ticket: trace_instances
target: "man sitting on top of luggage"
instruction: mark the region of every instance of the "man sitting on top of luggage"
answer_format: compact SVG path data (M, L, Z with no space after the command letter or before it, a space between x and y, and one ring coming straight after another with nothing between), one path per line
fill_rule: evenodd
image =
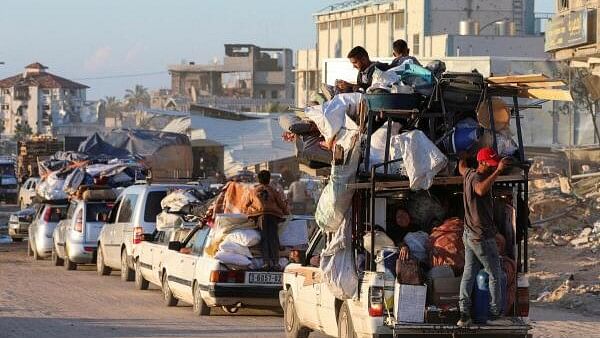
M460 307L461 315L457 325L463 327L471 325L471 293L473 289L475 278L482 266L489 275L489 286L491 298L490 303L490 316L489 325L500 325L507 324L500 320L500 305L502 301L500 290L500 278L501 268L498 251L495 239L496 227L493 217L492 187L497 178L509 163L507 158L500 159L497 153L490 147L480 149L477 155L478 167L474 169L468 167L466 160L463 155L459 163L459 172L464 178L464 190L463 194L465 214L465 226L463 236L465 251L465 264L460 287Z
M419 62L414 56L410 56L410 50L405 40L399 39L397 39L399 40L394 41L392 46L393 48L393 55L395 58L390 65L390 69L401 65L406 61L409 60L414 64L421 66Z
M379 62L374 62L370 60L368 53L363 47L357 46L350 51L347 56L354 68L358 70L357 83L356 85L350 83L342 80L336 80L336 88L342 92L356 92L362 89L365 91L371 86L374 72L376 68L382 71L387 71L390 67L388 64Z
M251 218L254 218L261 232L261 245L263 253L264 269L270 269L277 268L279 263L279 247L278 224L283 221L283 217L289 213L287 205L280 193L270 185L271 176L269 171L263 170L258 173L258 178L259 184L255 185L248 194L243 204L244 208L243 212Z

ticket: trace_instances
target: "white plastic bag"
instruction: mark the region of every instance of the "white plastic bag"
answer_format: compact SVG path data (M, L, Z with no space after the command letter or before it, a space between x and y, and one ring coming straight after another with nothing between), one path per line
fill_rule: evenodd
M376 230L375 233L375 254L379 251L384 247L395 247L393 240L389 238L389 237L385 232ZM371 252L371 232L369 232L363 236L363 246L367 252Z
M399 83L401 79L398 75L394 70L395 68L385 71L383 71L375 67L372 77L372 83L367 92L373 89L390 89L393 84Z
M162 231L167 229L178 228L183 225L183 220L180 215L165 212L163 211L157 215L156 220L156 226L157 230Z
M358 106L363 97L361 93L347 93L336 95L332 100L325 103L321 106L317 106L307 107L305 110L305 115L315 123L320 132L328 142L329 141L334 138L342 127L345 125L346 115L355 115Z
M230 252L222 251L218 251L215 256L215 258L224 264L229 265L233 265L241 267L248 267L253 262L246 256Z
M319 199L315 213L315 219L318 226L328 232L335 232L343 222L344 215L350 206L354 190L347 188L347 184L354 182L360 156L360 146L356 145L350 154L350 158L347 165L333 166L331 172L330 179L323 191Z
M334 296L340 299L350 299L357 295L358 289L358 278L353 257L351 241L351 226L346 220L350 217L350 213L346 213L343 223L338 229L322 252L320 262L320 268L323 272L324 279L327 281L327 285Z
M170 193L162 199L161 204L162 209L168 209L172 212L177 212L181 210L184 206L195 203L200 201L191 193L187 191L182 189L178 189Z
M231 232L225 237L225 241L233 242L243 246L248 247L254 246L260 243L261 239L261 235L257 230L251 229L239 229Z
M427 262L429 255L429 235L421 230L416 232L411 232L405 235L404 239L404 243L408 246L411 256L420 262Z
M371 144L369 160L371 167L376 164L383 163L385 160L385 150L386 142L388 121L385 124L372 134L371 139ZM393 121L391 131L391 137L398 134L400 129L400 124ZM396 162L391 164L389 168L390 172L398 172L400 167L400 162ZM377 170L379 172L383 172L385 167L379 167ZM391 151L391 147L390 149L390 155L389 159L392 160ZM368 168L370 173L371 168Z
M248 247L239 244L229 240L225 239L219 246L219 251L217 252L226 252L238 254L247 257L251 258L253 256L252 255Z
M433 182L435 175L447 165L447 158L423 132L419 130L414 130L392 137L391 142L391 151L393 159L397 159L402 158L409 179L409 183L411 190L426 190L430 188Z
M39 184L37 185L36 190L37 195L41 197L46 200L54 200L67 199L67 194L63 191L64 185L64 180L59 178L55 173L50 173L48 177Z
M279 228L279 240L280 246L292 247L304 245L308 243L308 225L306 220L288 220L282 223Z

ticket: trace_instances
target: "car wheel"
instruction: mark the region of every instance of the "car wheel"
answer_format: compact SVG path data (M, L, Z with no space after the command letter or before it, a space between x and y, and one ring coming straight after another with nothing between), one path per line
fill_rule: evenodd
M338 338L355 338L356 336L353 326L352 320L348 306L346 302L344 302L340 310L338 317Z
M98 251L96 263L98 275L103 276L109 275L112 271L112 269L104 264L104 256L103 251L99 242L98 247Z
M205 316L210 315L211 308L210 310L210 308L203 299L201 295L201 289L197 284L194 288L193 299L193 313L199 316Z
M63 258L64 262L64 266L66 270L76 270L77 266L78 265L70 260L68 251L66 245L65 246L65 257Z
M308 338L310 331L308 328L302 326L299 318L296 312L293 298L292 294L289 290L286 294L284 312L284 325L285 333L287 338Z
M149 286L149 281L148 281L143 277L140 264L139 259L137 259L135 265L135 285L136 289L141 290L147 290Z
M64 264L63 259L59 257L54 246L54 244L52 248L51 259L54 266L60 266Z
M135 271L129 268L127 264L127 254L125 249L123 249L121 253L121 267L120 274L121 280L126 282L129 281L134 281L135 277Z
M162 286L163 300L165 305L168 306L176 306L178 302L178 299L174 297L174 296L171 291L167 281L167 274L166 271L163 275L162 282Z

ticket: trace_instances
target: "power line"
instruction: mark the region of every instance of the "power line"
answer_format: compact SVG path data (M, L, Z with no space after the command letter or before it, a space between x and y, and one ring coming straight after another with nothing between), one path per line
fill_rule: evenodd
M142 77L159 75L169 73L166 71L160 71L158 72L150 72L144 73L126 74L114 75L95 77L88 77L80 78L72 79L76 81L91 80L115 79L121 78L125 78Z

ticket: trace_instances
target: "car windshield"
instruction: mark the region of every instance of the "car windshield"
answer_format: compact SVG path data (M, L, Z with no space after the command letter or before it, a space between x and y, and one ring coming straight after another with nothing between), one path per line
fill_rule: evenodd
M99 214L101 214L108 215L112 209L114 205L114 203L109 203L103 202L101 203L88 203L86 206L86 221L89 222L96 222L98 218L97 218Z
M162 211L161 204L162 199L166 196L167 192L165 191L155 191L148 193L144 214L144 222L156 222L156 216Z
M49 205L44 213L45 214L49 214L48 219L44 219L50 222L58 222L66 218L67 210L67 206L51 206ZM46 217L45 215L43 216Z

